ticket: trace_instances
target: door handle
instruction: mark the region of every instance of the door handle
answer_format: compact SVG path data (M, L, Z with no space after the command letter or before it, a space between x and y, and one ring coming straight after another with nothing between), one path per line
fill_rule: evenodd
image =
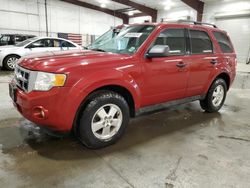
M180 68L183 68L188 65L182 62L180 62L177 64L175 65Z
M215 60L217 59L213 59L209 62L214 65L215 64L219 61Z

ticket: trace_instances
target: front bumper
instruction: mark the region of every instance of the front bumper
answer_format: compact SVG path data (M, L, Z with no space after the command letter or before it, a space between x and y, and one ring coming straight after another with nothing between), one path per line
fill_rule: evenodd
M69 132L72 128L72 123L74 119L76 113L67 109L67 104L68 94L68 88L64 87L55 87L50 90L45 92L39 91L34 91L27 93L17 87L14 82L10 82L10 95L13 101L14 105L21 114L27 119L36 124L50 129L54 131L65 132Z
M3 65L4 53L3 55L0 51L0 67L3 67Z

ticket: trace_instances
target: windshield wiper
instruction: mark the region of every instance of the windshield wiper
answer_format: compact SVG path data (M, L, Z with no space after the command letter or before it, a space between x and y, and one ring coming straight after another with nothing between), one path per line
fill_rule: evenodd
M104 50L99 48L95 48L93 49L89 49L94 51L107 52Z

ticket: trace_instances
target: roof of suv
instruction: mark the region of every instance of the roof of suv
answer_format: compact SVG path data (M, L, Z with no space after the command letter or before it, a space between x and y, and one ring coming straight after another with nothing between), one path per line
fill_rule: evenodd
M143 23L137 24L139 23L131 24L128 25L144 25L161 26L183 26L185 28L195 28L209 30L215 31L226 32L218 28L214 25L209 23L205 23L192 21L184 21L182 22L165 22L157 23L149 22Z

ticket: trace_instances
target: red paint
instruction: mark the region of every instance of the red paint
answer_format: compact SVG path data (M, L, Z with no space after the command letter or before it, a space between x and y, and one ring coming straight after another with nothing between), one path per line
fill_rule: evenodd
M205 95L214 79L221 73L226 73L230 78L230 85L234 79L235 75L236 57L235 53L225 54L221 53L219 46L212 33L214 31L220 31L219 29L195 25L181 24L156 24L156 29L143 44L135 54L131 55L125 55L90 51L58 52L30 56L23 59L19 65L27 69L48 72L67 74L67 80L64 87L54 88L46 92L33 91L28 94L18 89L16 106L20 113L26 118L40 125L43 125L55 130L62 131L68 131L72 129L73 122L78 109L82 101L93 91L103 86L114 85L120 86L125 88L132 94L135 104L135 110L145 106L187 97L197 95ZM149 59L145 57L145 54L156 37L164 28L189 28L202 30L207 32L213 42L214 48L214 53L209 55L191 55L175 56ZM36 107L41 108L46 111L46 118L37 118L34 115ZM183 63L188 66L180 68L175 65L178 63ZM211 59L215 59L219 62L214 65L210 63Z

